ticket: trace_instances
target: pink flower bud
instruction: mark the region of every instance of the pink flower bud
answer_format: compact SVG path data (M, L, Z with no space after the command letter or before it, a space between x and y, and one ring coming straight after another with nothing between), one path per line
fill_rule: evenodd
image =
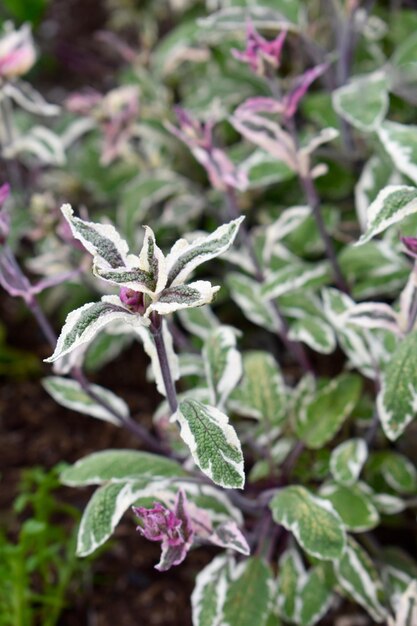
M143 293L135 291L126 287L122 287L120 291L120 299L131 311L136 313L143 314L145 309Z
M14 30L6 31L0 39L0 77L8 79L23 75L33 66L36 60L36 53L31 33L30 27L25 24L18 30Z
M248 21L246 39L246 49L242 51L236 49L232 49L232 53L235 58L249 65L253 72L261 75L265 74L265 65L266 63L275 68L278 68L281 62L281 56L287 33L283 30L274 40L270 41L263 38L256 30L251 22Z
M417 238L409 236L405 236L400 238L408 253L413 256L417 258Z

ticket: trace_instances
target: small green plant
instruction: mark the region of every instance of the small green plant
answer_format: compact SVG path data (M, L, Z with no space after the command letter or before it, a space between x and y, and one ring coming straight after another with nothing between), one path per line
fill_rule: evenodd
M63 466L58 466L48 472L38 467L24 471L19 494L14 503L14 515L30 514L20 527L17 538L12 541L4 529L0 531L0 626L31 626L37 624L44 626L54 626L63 610L69 589L88 570L88 562L79 560L75 555L76 536L73 530L69 536L67 527L57 521L57 517L70 521L70 526L75 527L71 520L79 520L79 513L77 509L58 500L54 492L59 486L58 475Z

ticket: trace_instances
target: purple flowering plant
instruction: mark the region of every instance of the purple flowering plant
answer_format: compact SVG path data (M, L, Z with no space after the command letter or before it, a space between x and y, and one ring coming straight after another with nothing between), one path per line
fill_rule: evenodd
M415 37L407 8L391 31L388 8L339 0L322 15L320 2L261 3L247 8L225 2L172 2L173 31L165 35L157 5L141 9L140 48L136 52L114 33L101 33L101 42L112 42L125 67L109 89L86 89L65 96L59 131L35 132L35 140L48 143L54 155L34 177L36 192L27 196L28 220L19 233L16 167L9 167L7 183L0 188L0 286L12 297L20 297L35 317L50 347L53 370L41 383L58 404L131 432L132 448L95 452L66 467L61 474L62 484L76 486L97 485L80 521L77 554L82 557L92 554L111 537L124 514L141 539L161 544L157 570L186 567L189 552L204 546L214 559L197 576L191 600L193 626L299 626L342 622L355 612L364 623L412 626L417 599L417 553L414 538L417 493L417 97L414 69ZM138 341L160 397L151 426L124 399L85 374L95 358L97 381L101 365L128 358L124 350ZM19 105L20 76L35 62L33 42L26 27L0 40L0 91ZM67 316L58 337L42 306L49 301L64 303L69 282L84 294L84 300ZM18 165L18 174L34 163L22 156L26 148L3 152L12 166ZM30 256L21 242L30 242Z

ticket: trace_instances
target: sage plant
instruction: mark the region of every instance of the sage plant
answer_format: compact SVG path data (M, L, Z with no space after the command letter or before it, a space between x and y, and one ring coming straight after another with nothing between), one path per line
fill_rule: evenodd
M198 575L191 600L193 626L312 626L323 619L332 624L357 612L365 623L413 626L417 618L417 559L414 539L417 480L415 447L417 314L417 128L415 124L415 35L407 9L398 9L399 22L380 3L333 0L324 13L322 3L280 2L244 7L237 3L209 2L207 12L193 1L172 4L178 25L159 43L149 34L147 54L128 52L126 73L109 93L79 92L65 101L75 117L60 139L80 161L68 159L68 172L79 184L80 196L91 199L90 213L64 205L59 230L66 261L88 287L89 301L69 314L57 341L35 296L37 287L24 275L18 253L11 253L6 216L0 212L0 281L10 295L25 298L51 344L53 372L43 380L43 387L60 405L123 428L137 436L141 449L93 452L62 471L62 483L72 486L96 485L79 527L77 553L86 557L109 539L124 514L143 539L161 544L160 571L185 566L189 552L203 545L220 550ZM107 363L137 340L151 361L147 374L162 397L149 430L131 411L123 398L86 378L90 356L99 352ZM158 2L140 10L158 34ZM47 180L56 196L64 197L57 172Z

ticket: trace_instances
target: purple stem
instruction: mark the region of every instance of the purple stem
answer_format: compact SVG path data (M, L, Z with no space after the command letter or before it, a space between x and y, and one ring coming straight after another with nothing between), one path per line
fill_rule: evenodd
M170 368L165 344L162 329L162 317L158 314L153 314L152 317L150 330L154 340L166 393L167 400L172 414L174 414L178 407L178 403L175 385L172 376Z
M31 294L29 298L24 299L28 307L35 318L45 338L54 350L57 341L57 337L55 332L45 315L35 295Z
M130 418L126 418L118 413L113 407L95 393L91 388L90 383L80 368L73 368L70 373L71 377L78 382L83 389L89 396L93 400L104 408L118 420L122 426L143 441L150 450L156 453L172 456L169 450L164 447L157 439L150 434L148 430L141 425Z
M277 323L277 331L287 349L293 354L303 371L313 373L314 371L306 352L301 343L292 341L288 338L289 328L286 320L280 310L276 301L272 299L271 304L274 311ZM240 227L239 233L244 245L247 250L255 270L256 279L259 283L263 283L265 279L263 272L255 253L250 235L244 223ZM235 219L241 215L237 202L236 194L234 188L228 187L226 194L229 210L230 218Z
M331 239L326 229L321 210L320 201L310 172L304 175L299 175L300 182L303 188L306 200L312 211L322 240L325 247L326 255L331 265L335 282L338 288L345 293L349 293L349 288L341 271Z

